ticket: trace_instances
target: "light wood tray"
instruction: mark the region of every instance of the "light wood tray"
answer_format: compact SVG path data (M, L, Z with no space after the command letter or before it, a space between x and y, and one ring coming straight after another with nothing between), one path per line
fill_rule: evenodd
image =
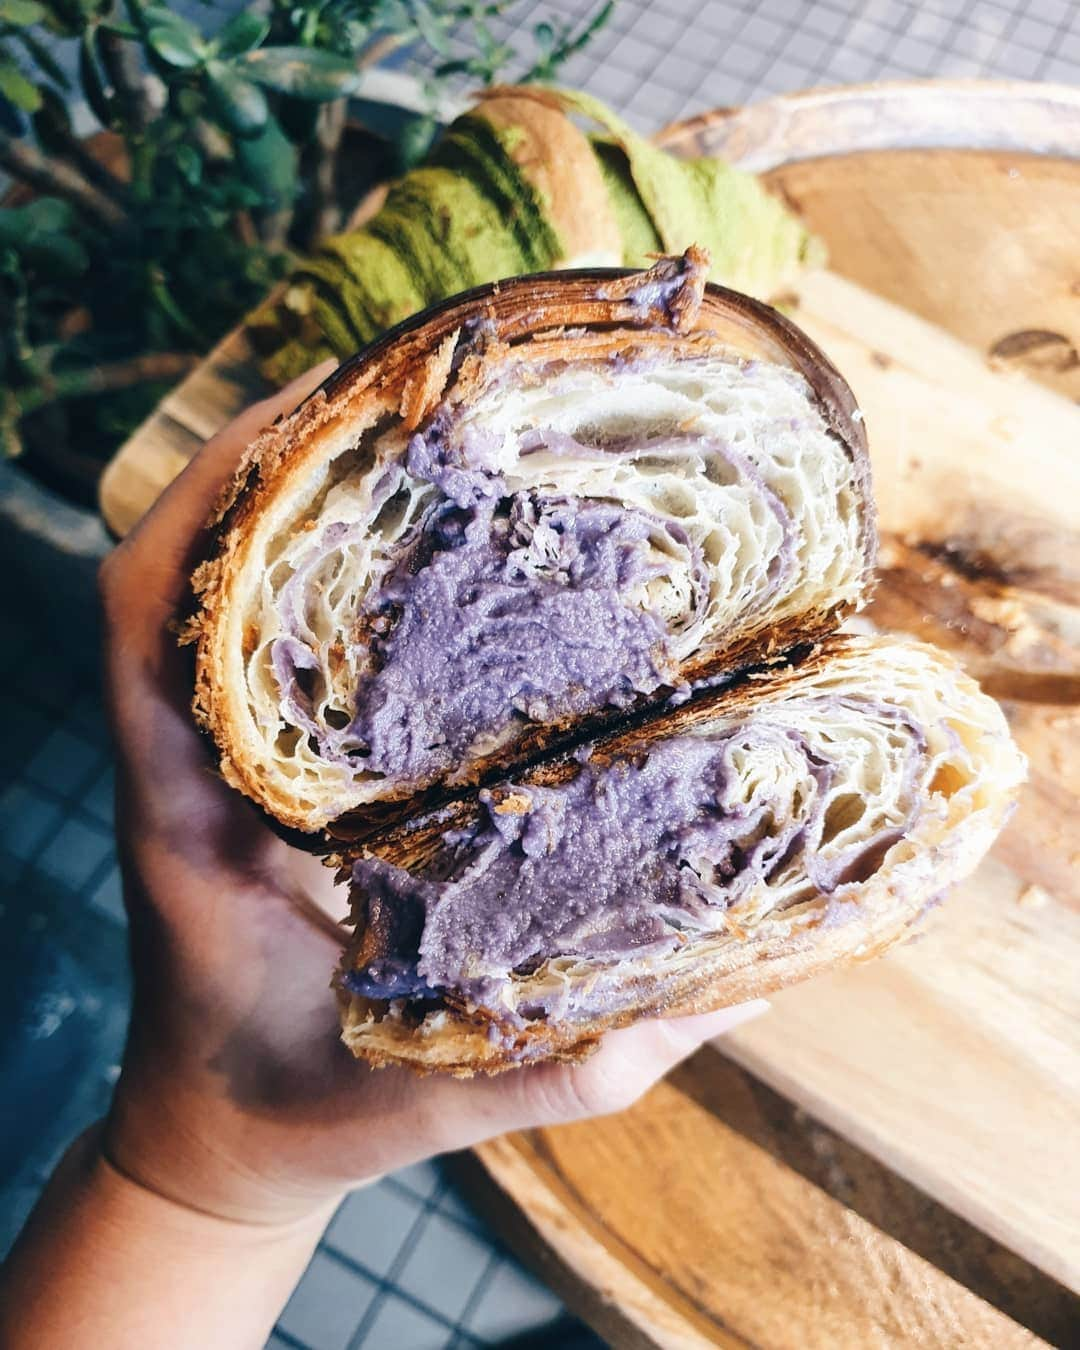
M633 1110L605 1121L515 1136L482 1147L473 1165L501 1227L616 1345L723 1346L1011 1345L1080 1342L1080 1241L1080 409L1080 91L1046 86L964 83L821 91L700 118L665 132L663 142L680 153L720 153L764 173L829 243L832 271L809 276L790 300L796 318L845 371L867 416L886 551L877 622L946 642L1002 697L1032 766L1032 782L994 857L953 897L918 941L871 966L837 974L777 996L772 1012L698 1057ZM128 528L196 448L260 388L241 329L173 393L114 461L104 483L104 514L118 532Z

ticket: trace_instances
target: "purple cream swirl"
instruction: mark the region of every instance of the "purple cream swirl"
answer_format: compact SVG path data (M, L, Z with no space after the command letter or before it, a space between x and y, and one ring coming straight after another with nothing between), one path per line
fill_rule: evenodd
M444 834L439 865L417 876L375 857L356 861L352 879L373 914L395 907L410 914L408 943L386 949L381 969L364 968L345 977L350 988L369 997L395 998L408 982L466 1003L489 1003L511 971L527 971L553 956L588 957L607 963L670 952L684 941L686 930L716 929L715 911L729 909L753 889L797 868L821 895L873 874L890 846L911 826L916 810L915 772L925 740L901 709L882 709L910 739L897 806L905 817L898 825L870 822L866 837L826 862L820 856L825 830L825 809L837 770L794 727L761 719L707 736L679 736L653 743L642 755L605 764L587 762L570 782L558 787L515 786L481 796L482 810L470 828ZM745 794L735 757L765 752L795 761L799 791L781 793L759 780ZM382 969L393 973L393 983L382 980ZM535 1016L551 1011L538 1003Z

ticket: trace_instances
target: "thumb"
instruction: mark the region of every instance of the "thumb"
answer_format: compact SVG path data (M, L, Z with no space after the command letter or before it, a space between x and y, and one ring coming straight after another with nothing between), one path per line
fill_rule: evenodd
M708 1041L768 1011L770 1004L760 999L704 1014L649 1020L606 1035L597 1053L581 1065L549 1065L523 1069L515 1078L518 1095L515 1128L542 1126L616 1112L627 1108L673 1068Z

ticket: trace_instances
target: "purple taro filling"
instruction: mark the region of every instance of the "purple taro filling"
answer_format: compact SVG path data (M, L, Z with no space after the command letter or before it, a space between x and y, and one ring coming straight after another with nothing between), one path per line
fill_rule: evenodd
M444 835L438 868L417 876L376 857L355 862L352 880L367 902L366 924L380 935L383 958L345 976L348 987L364 996L387 999L448 994L467 1003L496 1002L501 983L511 971L528 972L550 957L585 956L606 962L668 952L682 943L687 928L715 927L709 912L727 908L792 864L799 864L815 889L824 893L872 874L915 815L910 792L904 826L883 826L825 866L817 856L825 824L825 802L835 771L791 728L760 721L709 737L676 737L653 744L646 755L600 768L589 762L570 783L555 788L521 787L481 795L482 811L475 826ZM763 778L754 780L746 797L734 765L740 758L769 745L803 760L797 788L778 797ZM541 1002L529 1006L530 1016L552 1011ZM918 761L917 739L908 757ZM913 767L904 788L913 788Z
M368 610L389 630L371 639L375 672L361 685L351 735L369 748L365 767L379 773L415 779L450 768L483 736L503 732L516 713L543 723L631 701L636 693L655 689L664 680L665 626L660 617L630 600L630 593L666 571L663 565L647 561L648 539L664 526L646 515L605 503L523 493L505 498L475 494L470 504L464 483L454 480L456 502L441 502L425 522L420 538L383 581Z
M347 545L356 525L330 524L281 590L278 607L284 633L272 644L271 661L286 718L309 737L322 759L409 783L429 780L496 749L516 722L556 723L628 705L679 680L674 642L683 650L702 625L709 598L709 574L700 549L681 524L602 499L579 499L539 490L511 492L497 468L503 442L488 431L460 423L444 408L409 442L404 468L412 479L432 484L438 494L397 550L388 570L360 611L364 670L351 710L336 710L333 726L323 717L327 656L308 621L305 605L333 554ZM797 571L796 527L790 513L747 456L709 439L659 437L604 445L612 457L699 457L706 470L745 484L780 524L780 544L747 573L755 610L767 607ZM676 573L691 585L687 612L669 621L650 607L646 587ZM576 454L588 448L550 427L521 432L517 453ZM401 465L378 482L372 507L379 508L403 479Z

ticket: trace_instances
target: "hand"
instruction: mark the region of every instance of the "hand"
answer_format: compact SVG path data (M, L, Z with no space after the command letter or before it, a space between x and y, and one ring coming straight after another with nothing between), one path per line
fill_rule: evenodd
M331 903L332 876L320 863L284 845L247 801L220 781L190 715L191 663L168 626L190 595L189 576L206 542L202 526L247 442L277 415L290 409L333 369L329 362L264 403L253 406L207 445L102 569L109 705L118 748L118 835L130 923L135 995L128 1049L103 1145L112 1165L142 1186L195 1210L248 1223L288 1223L325 1207L349 1188L391 1169L513 1129L568 1120L624 1108L698 1045L761 1009L760 1003L700 1017L646 1022L608 1036L595 1056L580 1066L545 1065L469 1081L417 1076L402 1069L374 1070L354 1060L339 1040L335 1003L328 984L343 942L330 924L313 918L312 895Z

